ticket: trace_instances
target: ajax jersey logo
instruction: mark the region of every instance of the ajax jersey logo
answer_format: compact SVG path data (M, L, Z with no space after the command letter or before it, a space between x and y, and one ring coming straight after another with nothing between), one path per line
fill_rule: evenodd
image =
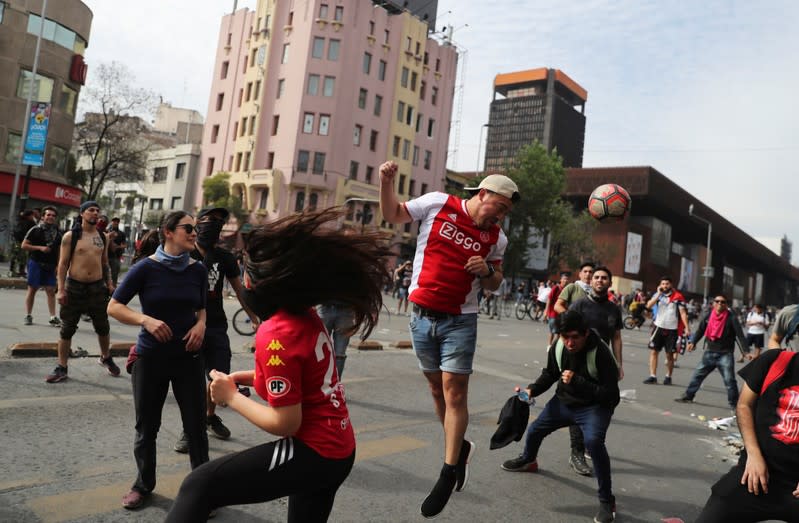
M443 237L452 241L457 245L461 246L467 250L471 250L478 253L482 247L481 243L476 241L471 237L460 231L457 226L449 222L443 222L439 231L439 234Z
M269 394L275 397L280 397L288 393L291 389L291 385L289 381L285 378L278 376L269 378L266 382Z

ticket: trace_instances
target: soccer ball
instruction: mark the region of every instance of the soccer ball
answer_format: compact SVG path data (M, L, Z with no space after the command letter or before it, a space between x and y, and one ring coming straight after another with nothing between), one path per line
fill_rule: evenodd
M588 210L590 215L598 221L620 221L624 219L629 212L631 207L631 199L628 193L624 188L617 184L609 183L597 187L591 194L588 201Z

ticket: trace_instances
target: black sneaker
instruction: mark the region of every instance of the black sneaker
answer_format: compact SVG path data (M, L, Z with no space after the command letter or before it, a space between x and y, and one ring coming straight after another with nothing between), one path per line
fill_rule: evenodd
M651 376L644 380L643 379L643 383L646 384L657 384L657 379L655 376Z
M61 319L56 316L51 316L51 317L48 323L52 326L56 327L60 327L61 325Z
M68 368L60 365L57 365L53 372L46 377L46 383L55 383L67 380L68 378Z
M218 415L207 416L207 429L208 433L215 437L219 439L225 440L229 438L231 434L229 429L223 424L221 419Z
M663 380L663 385L672 385L672 380L671 376L665 376Z
M592 476L593 470L587 463L585 456L583 452L576 452L572 451L569 458L569 463L573 470L578 474L584 476Z
M691 403L693 402L693 398L689 397L685 394L684 394L679 397L674 399L675 402L684 403Z
M616 507L615 500L611 502L600 502L600 506L598 511L594 519L594 523L612 523L615 519Z
M173 448L175 452L185 454L189 452L189 443L185 431L182 431L180 437L176 442Z
M24 319L24 325L29 326L33 324L33 320L31 315L26 315Z
M514 472L538 472L538 467L537 460L530 460L521 455L516 458L504 462L500 467L504 470Z
M101 356L98 360L98 364L106 368L110 375L116 377L120 375L120 369L114 362L111 356L104 359Z
M444 509L452 493L456 483L456 474L452 471L447 471L446 464L430 494L426 497L421 506L421 513L424 518L431 519L437 517Z
M458 462L456 465L456 479L455 492L461 492L465 487L469 478L469 462L476 449L476 445L472 442L464 439L461 446Z

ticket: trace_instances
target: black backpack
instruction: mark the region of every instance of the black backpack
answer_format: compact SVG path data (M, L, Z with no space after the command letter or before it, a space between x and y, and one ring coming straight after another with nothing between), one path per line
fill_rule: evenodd
M16 241L20 243L24 240L28 232L35 224L32 222L26 220L24 221L18 221L13 230L13 236Z

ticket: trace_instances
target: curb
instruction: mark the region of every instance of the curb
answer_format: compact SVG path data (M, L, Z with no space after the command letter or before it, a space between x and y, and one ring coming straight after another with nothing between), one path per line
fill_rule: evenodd
M14 357L57 357L57 342L27 342L11 344L8 348L10 355ZM131 346L135 344L135 341L127 342L112 342L110 345L111 356L118 357L127 357ZM97 354L90 353L86 356L99 356L99 348ZM73 347L73 351L77 351L78 347Z
M383 350L383 345L379 342L368 340L364 340L366 341L361 341L356 344L356 348L359 350L364 351L379 350Z
M0 278L0 288L23 289L27 289L27 282L25 279L17 278Z

